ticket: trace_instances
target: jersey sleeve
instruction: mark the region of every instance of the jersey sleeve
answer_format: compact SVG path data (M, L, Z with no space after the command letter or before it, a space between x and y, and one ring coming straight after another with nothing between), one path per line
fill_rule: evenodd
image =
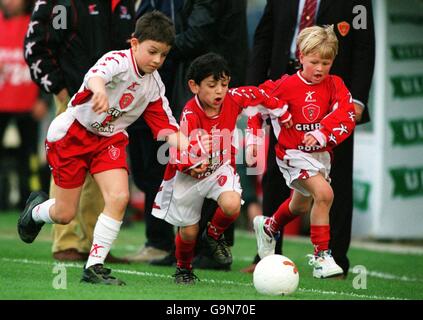
M244 111L248 116L253 116L258 113L269 114L275 117L280 117L284 119L290 117L288 110L288 106L285 102L274 96L267 94L265 90L254 86L244 86L246 87L241 87L230 89L228 93L232 98Z
M316 132L310 132L319 142L322 146L322 134L325 141L324 145L334 147L341 143L351 135L356 125L355 118L355 111L351 94L340 77L333 76L333 82L332 95L335 97L332 102L332 111L321 120L321 128Z
M248 118L246 132L246 146L253 145L251 144L263 145L265 136L263 128L266 123L265 120L268 116L269 115L256 114L255 116L249 117Z
M107 53L100 58L94 66L89 69L84 78L84 86L88 88L88 82L90 78L95 77L100 77L104 79L106 84L112 81L113 77L122 73L126 72L130 66L130 61L131 57L128 57L127 54L121 51L113 51Z
M32 13L31 20L29 25L24 43L24 57L31 71L31 77L44 92L56 94L66 87L64 76L58 61L59 52L64 45L66 35L68 31L62 28L54 28L53 22L57 15L54 10L54 1L38 1ZM69 7L66 7L66 17L70 22L71 20Z
M171 111L167 98L162 96L155 101L149 103L144 111L142 115L147 124L150 128L152 132L155 139L160 140L164 140L166 136L167 136L178 131L179 127Z

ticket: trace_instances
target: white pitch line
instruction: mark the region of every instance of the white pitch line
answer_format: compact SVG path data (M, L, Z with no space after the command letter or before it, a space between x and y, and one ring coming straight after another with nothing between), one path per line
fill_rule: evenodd
M387 243L379 242L375 240L368 240L356 238L352 238L351 243L351 248L362 249L369 251L378 252L387 252L402 255L423 255L423 248L420 246L406 244L396 243ZM299 243L303 244L304 243L311 245L309 236L286 235L284 238L287 242ZM236 230L237 235L249 239L255 239L254 233L248 231L242 230Z
M394 297L390 297L371 295L372 296L346 292L328 291L324 291L313 289L307 289L299 288L298 290L302 292L317 293L321 294L321 293L325 294L336 295L342 295L351 296L355 298L371 299L382 300L409 300L407 299Z
M394 297L390 297L371 295L365 295L348 292L327 291L323 290L298 288L298 291L302 292L311 293L315 293L334 296L338 295L345 296L349 296L355 298L369 299L386 300L408 300L402 298ZM41 265L47 265L51 266L56 265L62 265L66 267L81 268L84 266L78 263L59 263L55 262L41 261L25 259L21 259L1 258L2 261L16 263L32 264ZM172 276L163 274L159 274L150 272L142 272L133 270L117 269L113 269L113 272L141 276L153 277L166 278L172 278ZM253 287L253 283L243 283L227 280L201 279L201 281L212 283L221 284L236 285L240 286Z
M377 271L367 271L367 275L371 276L372 277L380 278L386 280L394 280L408 282L423 282L423 279L416 278L405 276L406 275L400 276L388 273ZM351 270L350 273L352 273Z

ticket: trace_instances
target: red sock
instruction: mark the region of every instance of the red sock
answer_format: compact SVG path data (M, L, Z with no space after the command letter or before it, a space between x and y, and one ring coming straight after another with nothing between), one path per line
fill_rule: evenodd
M311 237L311 241L314 246L314 252L315 256L319 251L329 250L330 231L330 226L328 225L311 225L310 228Z
M299 216L297 215L292 214L292 213L289 208L289 204L291 201L291 197L290 197L282 203L273 215L269 221L269 230L272 234L276 234L280 229Z
M211 222L208 227L208 235L216 240L218 240L221 234L238 218L239 214L239 212L231 216L228 216L224 214L222 209L219 206L216 210Z
M191 270L192 269L192 265L191 265L194 255L194 250L196 242L195 240L193 241L184 241L181 236L179 232L177 232L177 234L175 238L175 244L176 248L175 251L175 255L177 262L177 267L183 268Z

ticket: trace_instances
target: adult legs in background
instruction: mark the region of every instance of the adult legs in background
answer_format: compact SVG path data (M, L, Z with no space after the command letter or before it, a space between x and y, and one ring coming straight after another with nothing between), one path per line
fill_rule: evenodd
M275 148L276 138L273 132L273 128L271 126L269 134L269 148L267 158L267 168L262 180L263 196L263 215L267 216L271 216L286 199L289 198L291 191L286 184L282 174L276 162ZM257 253L253 260L252 264L241 270L241 272L251 273L255 270L255 266L260 260L260 259ZM283 230L282 228L280 236L276 243L275 254L282 254Z
M145 212L144 212L146 231L146 243L137 254L128 257L129 260L136 262L148 262L159 259L165 258L170 252L174 253L174 242L175 236L173 226L165 221L157 218L151 214L152 208L156 194L161 184L166 165L158 163L157 156L158 150L163 143L155 141L150 129L142 118L140 118L128 128L129 136L129 153L131 172L133 176L133 180L138 189L145 193Z
M347 255L350 243L351 237L353 206L353 154L354 136L352 135L334 150L334 160L331 169L331 185L334 191L334 201L330 213L330 231L331 237L329 245L332 251L332 255L336 262L344 270L344 276L347 276L350 265Z

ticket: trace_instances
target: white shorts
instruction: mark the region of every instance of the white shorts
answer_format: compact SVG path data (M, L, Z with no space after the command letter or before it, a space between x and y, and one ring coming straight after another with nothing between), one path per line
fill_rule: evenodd
M159 190L156 196L152 212L153 216L162 219L175 226L188 226L198 223L201 217L201 210L205 197L217 201L221 193L228 191L234 191L242 195L242 190L239 177L232 166L228 165L224 165L218 169L211 175L205 179L199 180L178 171L172 179L163 181Z
M312 195L298 183L298 180L308 178L317 175L319 172L330 184L330 177L329 177L331 166L331 158L328 151L320 152L308 153L293 149L288 149L282 161L277 156L276 158L277 164L285 179L287 186L298 191L306 196Z

